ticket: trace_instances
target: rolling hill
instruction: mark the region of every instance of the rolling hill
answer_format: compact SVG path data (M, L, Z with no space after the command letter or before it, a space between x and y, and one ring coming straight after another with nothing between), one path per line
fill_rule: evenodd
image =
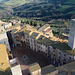
M35 3L42 2L46 2L52 4L75 4L75 0L0 0L0 2L4 3L6 5L11 5L12 6L17 5L21 5L25 3L33 3L37 2Z
M75 4L75 0L68 0L63 3L65 4Z
M70 18L72 18L75 14L75 0L0 0L1 4L0 5L0 10L1 14L0 15L3 15L5 12L7 15L8 11L12 16L11 10L13 9L13 15L21 17L32 18L42 20L46 20L44 21L49 20L55 18L67 18L65 19Z
M4 5L12 6L21 5L25 3L30 3L41 2L45 2L47 0L0 0L0 2L6 4Z
M10 0L8 0L0 0L0 2L6 2Z
M21 5L27 2L25 1L27 0L10 0L6 2L4 2L6 6L7 5Z
M14 12L15 17L16 16L23 17L24 19L24 17L33 19L45 21L49 21L51 19L59 19L57 18L68 19L73 18L75 14L75 5L73 4L65 4L65 1L62 5L61 3L56 4L56 5L45 2L41 2L43 3L34 3L24 4L24 5L13 8Z

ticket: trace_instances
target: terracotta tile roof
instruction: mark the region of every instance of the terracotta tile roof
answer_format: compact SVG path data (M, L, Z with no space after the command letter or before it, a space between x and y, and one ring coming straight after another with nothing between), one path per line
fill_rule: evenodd
M44 31L47 27L51 26L48 24L46 24L44 25L37 30L41 32Z
M48 29L44 32L48 32L52 30L51 29Z

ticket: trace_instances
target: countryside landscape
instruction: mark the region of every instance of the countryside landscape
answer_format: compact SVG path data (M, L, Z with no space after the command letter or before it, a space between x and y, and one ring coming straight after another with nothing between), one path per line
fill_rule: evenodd
M75 0L0 0L0 75L75 75Z
M16 16L24 18L25 16L25 18L29 18L37 20L48 21L52 19L61 19L59 18L66 19L70 19L75 17L74 15L75 13L75 9L74 11L75 7L75 1L73 0L15 0L17 1L13 0L3 0L5 1L2 0L1 4L0 5L0 10L1 10L0 14L4 16L1 17L5 17L6 15L10 16L14 15L12 16Z
M68 29L69 31L70 23L69 25L70 19L75 18L75 1L73 0L15 0L17 1L13 0L1 0L0 3L1 1L0 6L0 16L1 14L0 19L1 17L2 21L8 21L12 19L22 20L20 21L23 23L31 24L33 26L41 26L47 23L49 23L51 27L53 30L54 35L58 35L63 33L63 31ZM59 21L62 20L61 22ZM52 21L53 20L55 21Z

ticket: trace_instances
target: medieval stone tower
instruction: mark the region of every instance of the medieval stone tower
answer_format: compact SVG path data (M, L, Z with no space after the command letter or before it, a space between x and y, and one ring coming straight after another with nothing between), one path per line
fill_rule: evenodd
M75 19L72 19L70 25L70 29L69 36L68 45L73 49L75 49Z

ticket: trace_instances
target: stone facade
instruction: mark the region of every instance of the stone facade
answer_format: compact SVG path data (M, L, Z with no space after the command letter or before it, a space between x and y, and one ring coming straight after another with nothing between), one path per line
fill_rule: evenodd
M54 63L57 62L60 64L58 65L64 65L62 64L68 63L75 60L75 55L68 52L67 53L68 48L71 52L73 51L69 49L71 49L65 42L65 44L58 39L54 38L56 37L52 38L54 37L49 38L49 36L43 34L43 33L33 29L27 29L24 31L24 35L21 40L23 42L25 42L25 46L32 49L33 50L34 50L41 53L42 54L47 57L52 57L50 58L54 59ZM46 27L45 29L47 29Z
M47 46L43 44L41 44L37 42L37 45L36 50L46 56L48 56L48 46Z
M24 34L24 36L22 40L24 42L25 39L25 46L32 49L32 50L35 50L35 51L39 52L45 56L47 57L51 57L52 59L54 59L54 62L58 62L59 63L59 66L61 64L62 65L66 63L68 63L75 60L75 56L64 51L54 47L53 47L50 45L46 43L46 44L43 44L42 42L39 42L37 41L41 37L42 34L40 34L40 35L38 34L37 36L39 35L39 37L38 38L36 37L36 38L31 37L31 34L36 31L34 31L32 32L33 31L29 32L28 34L26 33ZM46 37L46 36L43 36L43 37ZM45 41L44 39L43 41ZM37 39L36 39L37 38ZM43 38L42 38L43 39Z
M69 38L68 45L73 49L75 49L75 19L72 19L71 22L70 26L71 24L70 29Z
M40 65L36 62L37 63L34 63L30 65L29 66L29 74L32 75L41 75L41 69Z
M27 34L25 34L25 41L26 47L30 48L30 38L28 37L31 37Z
M11 69L13 75L22 75L22 73L21 68L19 62L17 58L13 58L15 59L11 59L10 62L9 60Z
M4 26L3 26L1 27L0 28L0 44L5 44L7 48L8 51L11 51L8 39L6 32L4 28Z
M72 55L63 51L60 50L56 48L53 48L51 45L49 51L50 49L50 55L52 59L53 59L62 65L66 63L68 63L75 60L74 57L74 55Z

